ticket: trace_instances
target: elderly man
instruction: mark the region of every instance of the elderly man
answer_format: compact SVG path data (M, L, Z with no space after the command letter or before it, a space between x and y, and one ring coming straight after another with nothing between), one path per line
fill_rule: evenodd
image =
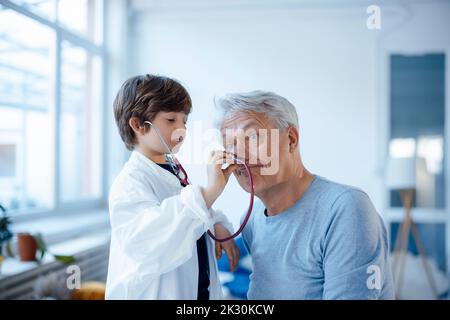
M249 93L230 94L218 100L217 105L222 112L220 126L226 149L250 163L256 196L261 200L255 207L243 234L244 243L252 258L253 269L250 279L248 299L394 299L393 281L390 267L387 235L383 222L366 193L356 188L336 183L309 172L302 163L299 148L298 118L295 108L287 99L270 92L254 91ZM234 173L241 187L249 191L247 172L243 168Z

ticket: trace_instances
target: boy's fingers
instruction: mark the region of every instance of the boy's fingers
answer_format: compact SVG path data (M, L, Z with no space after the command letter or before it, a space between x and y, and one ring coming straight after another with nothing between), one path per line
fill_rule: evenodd
M209 158L209 162L211 163L215 163L218 160L223 158L223 155L218 153L215 151L213 151L210 156Z
M233 271L235 271L237 268L240 256L240 254L239 250L234 241L233 240L230 244L231 250L232 248L233 255L233 259L234 263L233 267Z
M215 251L217 260L221 259L222 253L222 249L220 243L216 242L215 245Z
M226 178L227 180L231 174L237 169L238 169L239 165L235 164L234 164L232 165L231 165L225 169L223 171L224 174Z
M231 245L233 254L233 260L234 262L233 271L235 271L237 267L238 259L238 255L236 251L236 249L234 245Z
M234 259L233 254L230 247L228 245L224 245L224 247L226 254L227 255L230 267L231 272L232 271L234 267Z
M212 163L217 164L235 164L236 162L233 156L229 155L217 155L212 158Z
M234 246L235 253L236 269L237 267L239 262L240 256L240 252L238 247L236 246Z
M237 267L237 264L238 262L235 248L233 244L230 244L231 249L233 256L233 270L232 270L233 272L236 271Z
M239 168L239 165L237 164L232 164L229 166L225 169L224 168L224 173L229 174L230 174L234 171Z
M231 154L224 151L212 151L209 158L209 163L220 164L218 163L225 164L223 163L228 163L230 164L235 163L234 156Z

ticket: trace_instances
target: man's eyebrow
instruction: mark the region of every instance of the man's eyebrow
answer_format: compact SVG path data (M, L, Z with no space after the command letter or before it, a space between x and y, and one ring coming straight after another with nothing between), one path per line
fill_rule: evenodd
M250 121L241 129L245 131L249 126L256 124L256 125L260 125L261 124L257 121L253 120Z
M243 130L245 131L249 127L256 124L256 125L260 125L260 122L256 121L252 119L253 120L249 120L249 122L243 127L236 130ZM228 130L233 130L233 131L236 129L225 129L224 131L226 132Z
M237 129L238 130L242 130L244 131L248 129L248 127L249 127L255 124L260 125L260 123L259 122L252 119L253 120L251 120L242 128ZM223 134L222 135L223 138L227 137L226 136L226 132L229 130L230 130L234 131L235 129L225 129Z

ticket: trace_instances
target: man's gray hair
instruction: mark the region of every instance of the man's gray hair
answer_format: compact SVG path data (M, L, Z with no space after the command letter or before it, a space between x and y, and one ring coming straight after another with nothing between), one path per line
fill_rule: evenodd
M268 117L278 129L283 129L292 126L298 128L298 116L295 107L286 99L272 92L258 90L249 92L237 93L228 94L215 100L215 103L221 114L218 120L219 128L227 118L239 112L251 112L262 113Z

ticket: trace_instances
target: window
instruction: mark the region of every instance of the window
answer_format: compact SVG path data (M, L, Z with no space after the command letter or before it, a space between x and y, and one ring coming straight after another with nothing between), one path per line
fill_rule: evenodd
M99 197L101 192L100 177L100 145L101 133L98 129L101 123L100 109L101 103L100 97L101 87L101 62L99 57L90 54L81 48L72 45L68 42L63 42L62 49L61 113L60 166L61 188L61 198L63 202L70 202L82 199Z
M395 55L391 56L391 102L390 125L391 139L389 145L389 152L391 157L417 157L415 207L445 209L445 168L444 164L445 126L445 54L431 54L421 56L409 56ZM401 207L399 191L391 191L391 207Z
M57 210L67 203L82 202L88 206L97 204L102 197L101 152L102 126L103 49L101 45L101 0L75 1L71 0L24 1L4 2L0 7L0 202L13 213L24 213L33 210Z
M16 0L15 2L31 11L44 16L48 18L50 18L54 19L56 14L55 5L55 0Z
M103 16L102 18L103 6L103 1L95 0L12 0L16 3L20 5L29 11L35 13L48 19L53 22L57 22L65 28L81 36L98 44L100 44L102 40L102 34L103 30L102 26Z
M58 21L63 25L97 43L101 42L102 38L102 2L97 0L57 0L58 10Z
M39 207L48 208L52 206L53 200L53 169L54 149L53 143L54 137L54 103L52 86L55 36L50 29L36 22L13 11L1 7L0 12L0 164L1 169L0 180L0 202L5 204L7 208L17 210Z

